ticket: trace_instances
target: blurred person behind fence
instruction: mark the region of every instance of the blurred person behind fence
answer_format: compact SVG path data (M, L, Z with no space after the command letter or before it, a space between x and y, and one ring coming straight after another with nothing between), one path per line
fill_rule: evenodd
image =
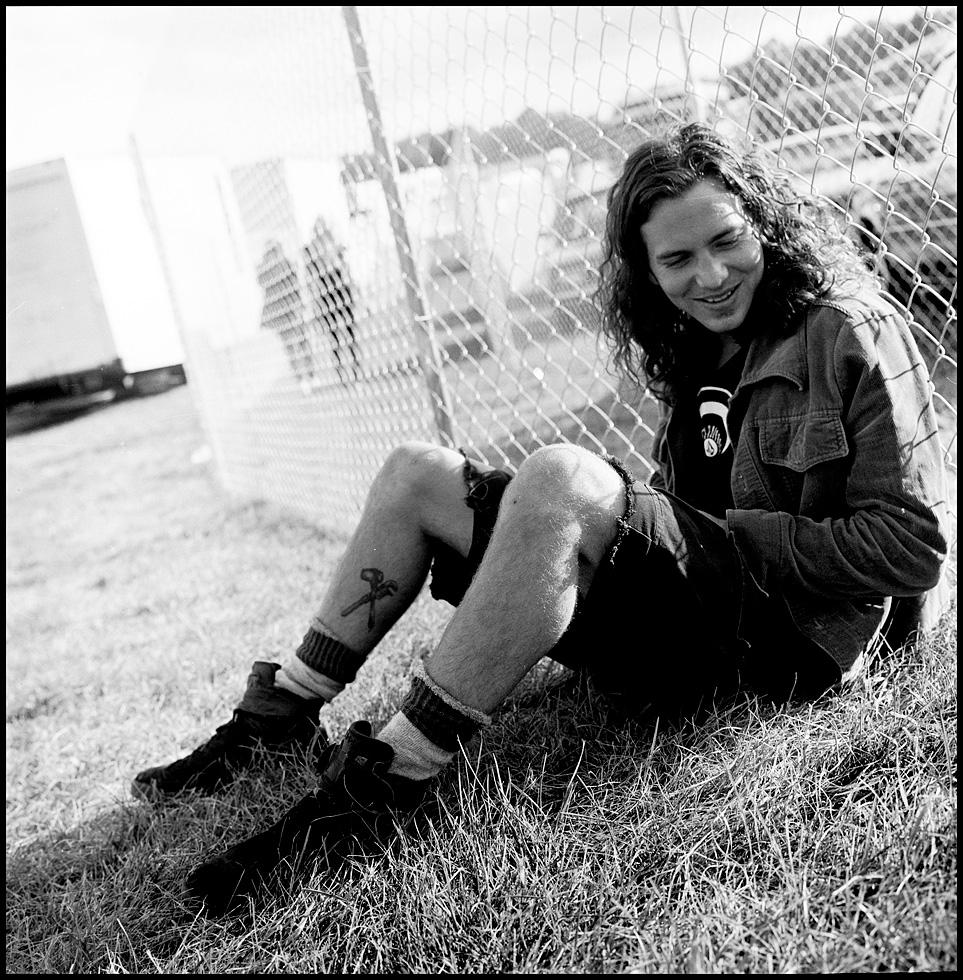
M361 378L360 359L355 331L355 290L352 284L343 246L339 244L323 219L319 217L314 223L310 240L302 250L305 266L312 323L317 332L326 334L340 384L345 387Z
M609 196L600 293L605 333L625 374L649 385L665 409L651 452L658 469L647 484L633 479L619 462L566 444L540 448L511 475L439 446L408 442L392 452L372 484L359 524L299 648L280 665L257 661L233 718L188 758L138 774L133 791L148 800L223 786L251 759L254 744L282 747L319 739L319 786L273 825L200 865L188 878L187 891L212 915L232 909L283 861L315 856L323 869L384 840L429 796L434 779L543 656L590 674L596 687L630 713L684 719L741 690L779 702L816 697L856 675L879 643L898 644L934 624L946 606L946 481L927 371L905 321L883 296L851 245L819 203L801 199L785 179L754 154L700 124L688 124L646 141L629 156ZM338 695L430 577L431 594L458 607L438 645L415 669L408 695L380 732L360 720L335 744L317 726L320 708Z
M314 374L314 369L311 346L308 338L300 280L294 263L286 256L280 243L271 239L265 246L264 253L256 271L257 281L264 292L260 327L277 333L282 342L294 376L306 388Z

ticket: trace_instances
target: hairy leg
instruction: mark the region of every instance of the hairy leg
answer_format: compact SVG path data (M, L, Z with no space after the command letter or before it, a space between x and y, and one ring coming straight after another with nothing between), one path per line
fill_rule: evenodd
M472 537L473 513L465 504L464 458L458 453L432 444L408 442L393 450L371 485L362 517L340 561L315 620L350 649L362 655L369 653L417 596L427 576L431 558L431 540L439 541L467 556Z
M374 739L367 722L355 723L339 746L329 746L322 764L321 785L272 827L197 868L188 879L187 890L217 915L254 887L264 873L286 857L295 860L322 846L330 867L336 867L344 855L375 843L380 851L399 814L419 806L431 778L452 759L461 741L479 727L540 657L551 649L569 625L579 590L585 590L608 553L626 505L626 491L621 477L599 457L567 445L538 451L524 463L503 496L493 536L481 566L422 676L416 676L404 704ZM345 554L321 612L322 622L341 622L343 642L370 649L419 591L427 572L432 538L468 555L474 522L472 510L465 505L462 459L446 450L408 445L394 453L374 483L360 525ZM354 610L360 572L373 569L398 588L376 601L372 626L363 606Z
M554 647L570 623L579 591L584 593L616 536L618 519L625 514L625 487L619 474L598 456L573 446L549 446L535 453L525 461L504 495L492 539L478 572L435 651L425 663L430 676L438 686L464 704L487 713L495 709L536 662Z

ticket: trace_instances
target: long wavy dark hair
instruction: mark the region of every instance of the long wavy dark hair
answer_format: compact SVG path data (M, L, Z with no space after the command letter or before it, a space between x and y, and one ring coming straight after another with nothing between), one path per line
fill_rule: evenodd
M703 327L676 308L650 276L650 267L641 229L657 202L679 197L703 179L715 180L739 199L763 247L764 272L744 328L748 332L768 331L789 333L797 327L799 315L815 300L845 283L857 288L875 282L855 248L838 227L834 213L824 201L795 193L788 178L767 163L757 151L741 147L700 123L686 123L642 143L627 159L620 177L610 190L597 298L602 311L603 330L612 348L616 366L665 402L673 402L708 355L713 338Z

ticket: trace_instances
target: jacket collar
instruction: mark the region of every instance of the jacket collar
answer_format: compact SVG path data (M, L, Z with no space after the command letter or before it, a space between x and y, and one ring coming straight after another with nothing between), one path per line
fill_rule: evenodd
M809 371L805 339L805 327L802 323L791 335L774 337L763 335L755 337L751 342L747 354L742 376L736 391L755 383L773 377L781 377L793 382L801 391L808 385Z

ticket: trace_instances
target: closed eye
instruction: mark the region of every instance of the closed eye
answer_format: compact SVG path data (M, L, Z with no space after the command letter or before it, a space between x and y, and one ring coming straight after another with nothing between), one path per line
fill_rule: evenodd
M730 249L740 245L744 236L743 230L731 230L713 239L709 244L713 249ZM684 265L689 259L691 253L685 252L669 253L656 257L663 266L670 268L678 268Z

